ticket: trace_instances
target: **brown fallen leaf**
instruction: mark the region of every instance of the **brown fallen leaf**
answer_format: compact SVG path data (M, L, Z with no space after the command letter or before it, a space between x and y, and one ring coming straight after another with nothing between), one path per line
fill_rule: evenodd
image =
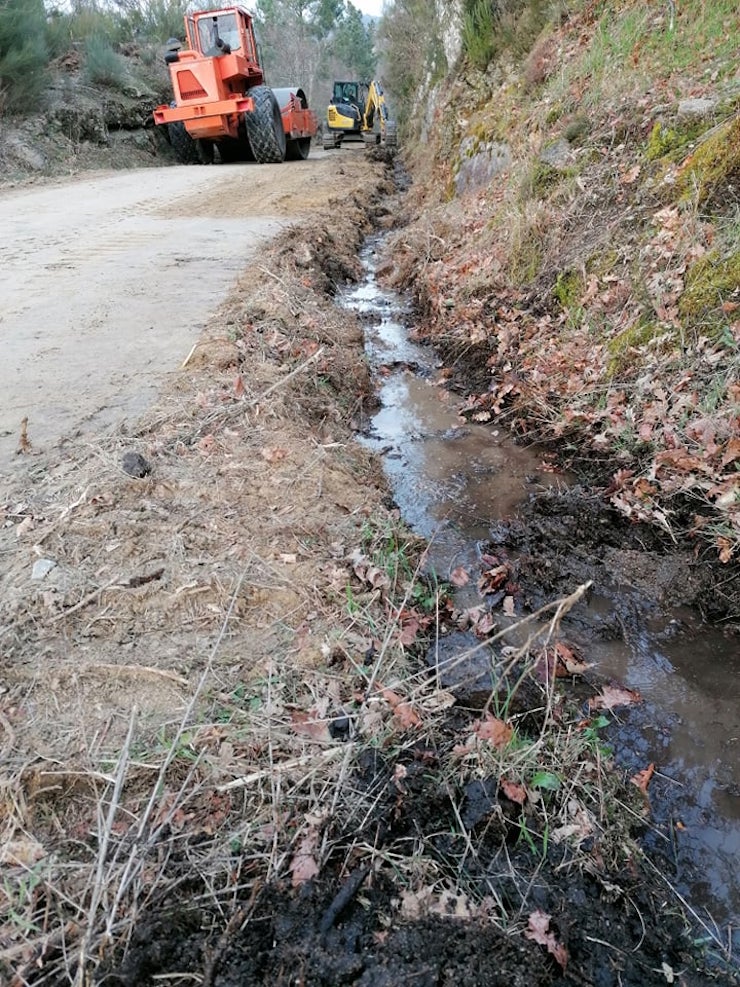
M509 575L509 568L505 565L499 565L484 572L478 581L477 588L481 596L492 594L503 586L508 581Z
M399 642L403 647L408 647L414 643L421 628L419 621L414 618L409 618L403 621L400 633L398 637Z
M527 799L527 793L524 786L504 778L500 779L500 786L503 792L508 799L518 804L523 805Z
M286 448L272 447L264 447L259 451L262 458L269 463L273 463L278 462L288 457L289 452Z
M655 770L655 763L649 763L648 767L636 773L630 780L632 783L646 795L647 795L647 790Z
M291 875L291 881L293 888L298 887L317 876L319 872L319 866L317 860L320 838L320 829L317 820L311 820L307 830L297 847L289 867Z
M329 720L318 718L316 711L307 711L295 709L290 711L291 724L295 732L320 742L329 742L332 738L329 729Z
M347 557L351 561L355 574L362 582L366 582L374 589L384 589L390 586L390 579L386 571L375 565L358 548Z
M238 374L234 382L234 395L237 400L239 400L243 398L245 394L245 388L242 376Z
M609 710L619 706L632 705L641 701L641 696L638 691L615 685L606 685L599 694L593 697L589 701L589 707L592 709L598 709Z
M553 645L547 646L540 651L536 658L535 673L541 681L548 681L554 678L566 678L585 673L592 665L584 661L575 647L563 641L558 641Z
M568 961L568 952L564 945L556 940L555 934L550 929L551 916L538 910L530 914L528 920L528 927L524 932L525 937L545 947L554 958L564 971Z
M459 566L450 573L450 581L452 585L459 588L465 586L470 580L470 576L466 569L462 566Z
M485 717L475 723L473 729L475 734L479 740L484 740L490 742L495 748L503 748L509 743L513 735L513 729L508 724L489 713L487 713Z
M381 695L391 707L394 716L399 722L402 728L407 729L420 727L422 723L421 717L411 704L389 688L382 688L379 690Z

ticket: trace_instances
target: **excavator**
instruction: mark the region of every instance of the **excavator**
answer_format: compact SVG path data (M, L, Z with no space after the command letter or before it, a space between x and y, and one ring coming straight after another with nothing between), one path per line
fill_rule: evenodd
M312 139L319 129L316 115L309 109L304 91L298 86L272 90L265 84L251 16L243 7L231 6L188 13L184 17L186 48L175 38L168 42L164 59L169 69L174 98L170 104L157 106L153 113L155 123L167 128L168 138L178 160L184 163L212 163L216 147L221 161L248 160L263 164L308 158Z
M327 115L322 135L323 149L340 148L344 139L361 139L368 148L380 144L386 147L395 147L397 143L396 123L391 119L381 83L375 79L368 83L353 81L334 81L333 93L327 109Z

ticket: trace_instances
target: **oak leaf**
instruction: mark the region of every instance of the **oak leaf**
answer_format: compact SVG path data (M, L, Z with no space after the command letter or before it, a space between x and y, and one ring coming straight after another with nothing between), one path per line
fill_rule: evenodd
M616 707L635 704L641 702L641 696L638 691L615 685L606 685L599 694L593 697L589 701L589 707L592 709L599 709L610 710Z
M545 947L554 958L564 971L568 961L568 952L564 945L557 940L554 933L550 929L551 916L538 910L530 914L528 920L528 927L524 933L525 937Z
M479 740L484 740L490 742L495 748L502 748L508 745L513 735L513 729L508 724L489 713L487 713L484 718L476 722L473 728L475 734Z
M631 777L630 781L646 795L649 784L653 776L655 769L655 763L649 763L648 767L638 772L633 776Z

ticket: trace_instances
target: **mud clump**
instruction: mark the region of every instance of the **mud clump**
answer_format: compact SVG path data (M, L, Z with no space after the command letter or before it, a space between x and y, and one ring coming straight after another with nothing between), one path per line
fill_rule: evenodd
M706 619L727 619L740 612L740 590L736 580L728 579L728 567L702 560L690 547L680 548L669 542L656 528L628 522L597 494L577 486L564 491L550 490L536 494L519 507L516 519L499 523L491 530L494 545L505 545L517 554L524 599L535 610L556 596L571 593L575 585L592 581L594 592L609 598L620 597L631 599L636 607L646 613L666 612L678 607L697 607Z

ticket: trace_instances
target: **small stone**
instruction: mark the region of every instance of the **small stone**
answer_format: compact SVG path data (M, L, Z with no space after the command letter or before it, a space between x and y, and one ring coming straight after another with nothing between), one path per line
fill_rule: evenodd
M137 478L144 478L152 472L152 468L148 461L139 453L131 452L126 452L122 459L122 468L127 474Z
M57 565L55 561L47 559L38 559L33 565L31 577L34 580L40 580L45 578Z
M697 117L702 118L711 115L715 110L717 104L715 100L704 98L689 98L679 102L677 109L677 115L680 117Z
M564 138L560 138L549 144L540 151L539 160L543 163L555 169L564 169L570 167L573 163L575 159L573 150L570 143Z

